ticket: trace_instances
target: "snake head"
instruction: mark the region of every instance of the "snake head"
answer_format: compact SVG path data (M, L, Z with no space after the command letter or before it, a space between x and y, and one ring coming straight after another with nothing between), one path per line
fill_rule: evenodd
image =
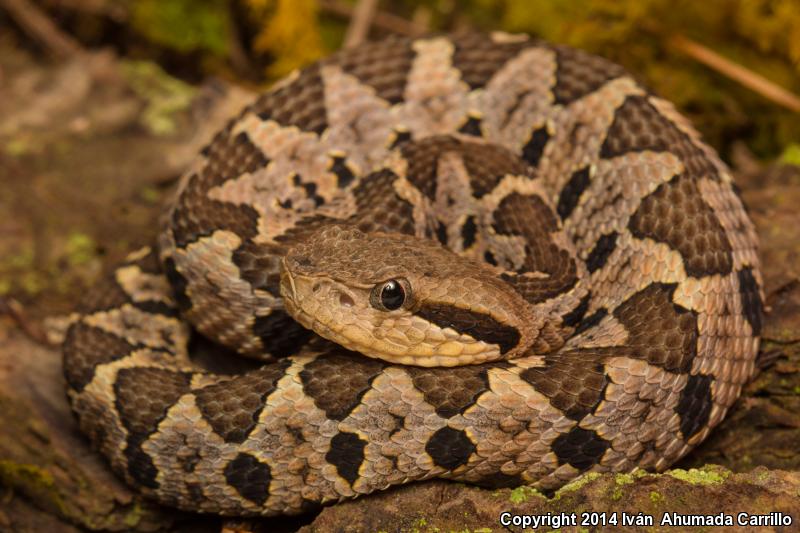
M537 332L537 321L530 313L529 305L488 267L467 260L430 241L398 234L366 233L353 228L331 226L316 232L289 250L282 262L281 291L287 311L299 322L320 335L349 349L395 363L425 366L451 366L476 363L521 355L532 343Z

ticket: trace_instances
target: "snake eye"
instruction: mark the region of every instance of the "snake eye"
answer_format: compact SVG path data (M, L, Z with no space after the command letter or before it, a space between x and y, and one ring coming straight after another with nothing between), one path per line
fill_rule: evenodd
M400 280L396 279L390 279L390 280L380 283L373 288L370 299L373 306L378 309L386 311L390 311L398 309L405 303L408 296L406 288L407 284Z

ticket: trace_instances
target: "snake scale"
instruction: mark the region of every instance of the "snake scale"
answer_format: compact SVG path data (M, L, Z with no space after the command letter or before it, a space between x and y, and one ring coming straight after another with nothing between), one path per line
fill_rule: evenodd
M586 471L663 470L704 439L721 420L754 370L763 310L756 235L724 165L672 105L648 92L618 65L583 52L515 35L498 33L390 39L339 52L277 83L215 136L182 179L164 221L158 246L137 251L87 295L62 347L69 397L82 429L125 481L168 506L227 515L289 514L407 482L439 477L499 488L527 484L551 491ZM189 355L190 324L205 337L260 361L244 373L224 373L202 368Z

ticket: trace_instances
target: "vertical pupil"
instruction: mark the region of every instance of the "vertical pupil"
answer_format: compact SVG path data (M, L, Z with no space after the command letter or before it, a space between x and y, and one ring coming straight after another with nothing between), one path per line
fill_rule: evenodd
M391 280L386 282L381 292L381 302L386 309L391 310L398 309L403 303L405 295L401 286L396 280Z

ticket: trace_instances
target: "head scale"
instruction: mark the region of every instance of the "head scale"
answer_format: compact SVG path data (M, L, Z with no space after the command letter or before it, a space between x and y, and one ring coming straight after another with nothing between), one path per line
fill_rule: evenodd
M451 252L432 242L403 235L379 233L366 234L354 228L333 226L318 231L291 249L283 259L281 278L281 291L288 312L303 325L346 348L393 362L426 366L450 366L475 363L521 355L532 342L536 332L536 321L530 314L528 304L487 266L476 264Z

